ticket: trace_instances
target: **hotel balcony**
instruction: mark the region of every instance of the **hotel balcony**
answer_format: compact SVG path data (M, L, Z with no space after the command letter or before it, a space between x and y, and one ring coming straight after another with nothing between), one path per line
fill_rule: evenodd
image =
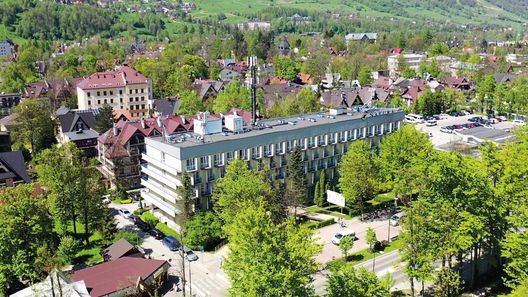
M142 173L143 173L156 180L166 185L175 190L177 189L177 187L181 186L181 182L177 179L174 177L168 177L148 167L148 165L142 165L141 168Z
M158 168L168 171L168 172L179 173L176 169L159 160L156 159L143 153L142 156L142 160L152 164L153 165Z
M141 185L145 186L147 188L151 191L156 193L158 195L171 202L171 203L175 203L177 199L177 195L173 192L170 192L164 189L160 186L148 179L146 180L142 178L141 181Z
M141 192L141 196L145 201L149 202L155 206L156 207L162 210L173 217L176 216L176 211L175 207L171 205L153 193L151 193L149 189L143 189Z

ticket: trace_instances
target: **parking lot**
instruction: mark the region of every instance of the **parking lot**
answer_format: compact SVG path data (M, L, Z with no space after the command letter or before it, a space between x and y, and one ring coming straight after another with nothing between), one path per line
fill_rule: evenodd
M463 142L463 137L454 133L445 133L440 131L441 127L447 126L458 125L469 123L469 119L479 115L466 115L464 116L455 117L451 116L446 116L445 119L438 120L436 126L428 126L424 123L416 124L417 128L426 133L431 135L430 139L433 145L433 146L437 148L450 143ZM512 129L513 125L511 122L502 122L490 125L492 129Z

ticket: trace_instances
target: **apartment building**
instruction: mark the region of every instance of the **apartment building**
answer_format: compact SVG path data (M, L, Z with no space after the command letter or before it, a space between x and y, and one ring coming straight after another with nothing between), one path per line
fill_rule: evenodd
M21 93L3 93L3 91L0 95L0 118L4 116L10 115L13 111L13 108L19 104L21 100Z
M192 191L196 199L195 208L208 209L212 207L211 198L216 180L224 176L226 163L234 159L242 159L247 161L251 169L268 169L273 179L280 182L284 181L287 170L288 156L297 145L302 150L304 166L308 186L315 184L321 174L326 174L329 179L337 178L337 165L341 157L347 150L350 142L360 139L368 139L373 145L377 145L382 137L398 129L405 115L400 109L380 109L345 111L341 109L332 109L327 113L321 113L260 121L257 126L249 126L242 116L236 113L219 118L205 113L194 121L193 132L161 135L145 139L146 150L142 156L144 163L141 168L142 176L141 184L146 187L141 194L143 199L155 209L155 213L165 221L169 221L179 224L180 205L176 188L181 185L182 174L186 172L191 175Z
M128 122L122 120L115 124L115 126L98 137L97 142L98 160L100 164L98 168L105 178L106 183L110 187L119 187L126 190L136 188L140 186L140 179L141 173L140 168L142 160L141 156L145 151L145 137L162 135L162 132L171 133L179 133L187 131L192 128L192 121L182 116L165 116L162 118L151 118Z
M117 68L118 69L93 74L78 83L77 88L78 108L82 110L101 107L105 105L109 105L118 110L127 110L130 112L132 119L137 119L148 115L151 108L153 99L152 92L152 81L132 68L125 66Z
M400 59L404 59L402 60L413 70L417 71L422 60L426 58L426 56L421 54L399 54L393 55L388 56L387 60L389 72L389 76L394 79L401 70L399 63Z

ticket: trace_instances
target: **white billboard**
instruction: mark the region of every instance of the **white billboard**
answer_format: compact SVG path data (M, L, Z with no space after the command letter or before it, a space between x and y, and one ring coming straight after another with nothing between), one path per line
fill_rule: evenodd
M340 193L329 190L327 190L327 202L333 204L343 207L345 207L345 197L341 194Z

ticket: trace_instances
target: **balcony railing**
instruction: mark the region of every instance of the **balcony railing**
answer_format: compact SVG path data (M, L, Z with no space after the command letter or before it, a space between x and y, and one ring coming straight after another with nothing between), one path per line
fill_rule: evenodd
M200 163L200 168L202 169L209 168L210 164L209 166L209 162L205 162L207 163Z
M189 171L193 171L197 170L196 165L197 164L189 164L186 166L186 170Z

